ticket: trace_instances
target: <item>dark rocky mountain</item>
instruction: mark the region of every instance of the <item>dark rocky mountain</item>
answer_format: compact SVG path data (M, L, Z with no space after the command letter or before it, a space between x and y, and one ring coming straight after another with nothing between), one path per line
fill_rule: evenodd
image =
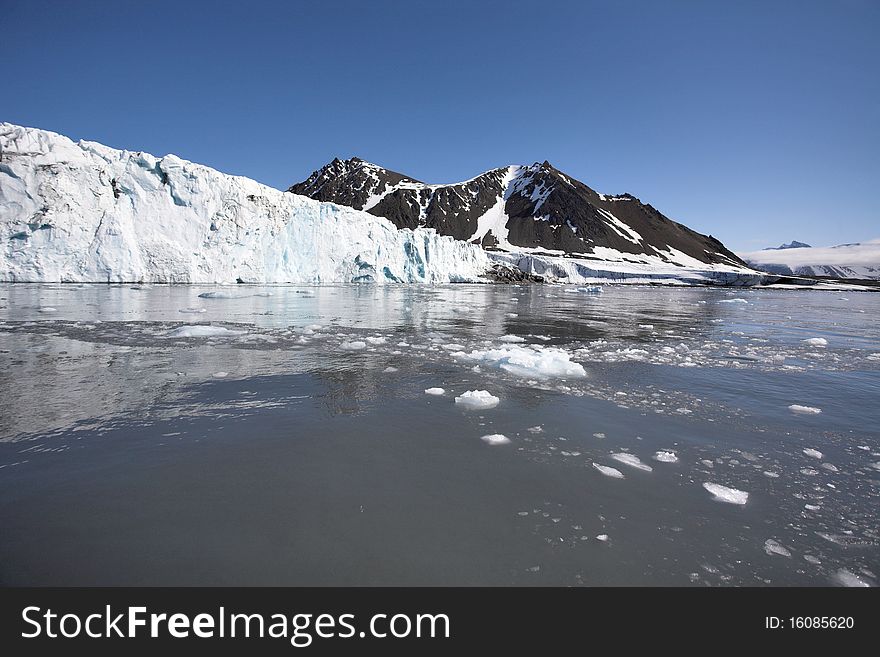
M715 238L701 234L666 217L653 207L630 195L606 196L559 171L547 162L493 169L467 181L443 185L428 184L356 158L345 160L335 159L304 181L290 186L289 192L348 206L387 218L400 228L429 227L444 235L481 244L486 249L546 252L585 257L612 258L627 254L655 256L664 261L681 264L692 258L700 262L744 266L743 262Z
M763 250L783 250L799 248L812 248L811 245L802 242L796 241L791 241L793 242L783 244L777 247L768 247Z

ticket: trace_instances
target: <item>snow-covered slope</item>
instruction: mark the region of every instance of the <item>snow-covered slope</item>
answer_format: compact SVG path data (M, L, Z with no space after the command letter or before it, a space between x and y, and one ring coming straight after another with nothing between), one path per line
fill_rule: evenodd
M880 280L880 239L870 241L829 247L817 247L770 249L741 254L742 258L757 268L777 274L808 276L826 276L845 279L869 279Z
M195 283L400 281L405 282L479 281L491 264L482 249L424 228L400 230L384 218L273 189L246 178L230 176L171 155L160 158L144 153L115 150L89 141L74 142L56 133L1 123L0 136L0 281L191 282Z

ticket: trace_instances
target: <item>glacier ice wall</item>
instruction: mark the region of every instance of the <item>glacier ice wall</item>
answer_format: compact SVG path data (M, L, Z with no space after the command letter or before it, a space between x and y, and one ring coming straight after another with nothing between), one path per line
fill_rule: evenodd
M490 263L482 248L436 234L432 229L398 230L388 221L370 214L273 189L246 178L227 175L171 155L160 158L144 153L115 150L90 141L75 142L55 133L0 122L0 280L43 282L267 283L378 282L452 282L481 280Z

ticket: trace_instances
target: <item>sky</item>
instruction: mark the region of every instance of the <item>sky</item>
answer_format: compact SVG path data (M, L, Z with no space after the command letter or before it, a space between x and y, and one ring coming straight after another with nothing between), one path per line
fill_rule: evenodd
M0 120L49 130L118 148L176 155L283 189L335 158L357 156L429 183L457 182L498 166L547 161L604 194L630 192L672 218L720 239L733 250L749 251L794 240L826 245L880 238L880 46L880 2L873 0L784 1L595 1L387 0L184 2L0 0L0 58L6 72L0 91Z

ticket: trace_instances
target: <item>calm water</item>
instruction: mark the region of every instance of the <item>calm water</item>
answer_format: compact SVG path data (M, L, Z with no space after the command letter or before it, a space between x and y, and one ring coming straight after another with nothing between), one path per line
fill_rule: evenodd
M0 584L196 584L783 585L826 585L880 577L880 294L614 287L596 295L553 286L329 287L251 288L5 285L0 294ZM467 410L453 400L466 390L486 390L501 400L494 409ZM706 483L749 493L744 506L715 500ZM211 325L215 334L192 338L192 325ZM480 438L503 433L510 443L490 446ZM822 413L795 413L790 405L820 409ZM205 291L220 291L223 298L199 298ZM430 387L443 387L444 395L425 395Z

